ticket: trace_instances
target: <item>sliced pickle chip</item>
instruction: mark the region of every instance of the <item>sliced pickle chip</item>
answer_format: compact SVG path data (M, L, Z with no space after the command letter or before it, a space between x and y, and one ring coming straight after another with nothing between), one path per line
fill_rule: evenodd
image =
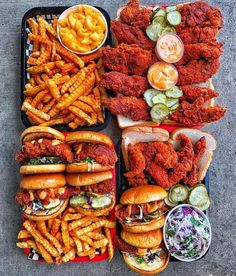
M181 98L179 97L183 96L183 94L182 90L181 90L176 86L175 86L170 89L166 91L166 96L172 98Z
M86 196L82 195L75 195L71 197L70 201L70 205L73 206L77 206L82 205L86 203L87 203L88 198Z
M145 91L144 94L144 98L146 102L148 105L148 106L152 107L154 105L152 99L154 97L160 93L162 93L155 89L149 89Z
M154 122L158 121L158 122L163 120L167 118L170 112L168 107L166 105L162 104L157 104L152 107L150 115L151 115L152 119Z
M152 98L153 105L154 104L162 103L166 105L166 95L162 93L161 93L157 95Z
M97 209L109 206L110 205L112 201L111 198L110 198L106 196L101 196L103 197L97 197L92 199L92 204L91 206L95 209Z

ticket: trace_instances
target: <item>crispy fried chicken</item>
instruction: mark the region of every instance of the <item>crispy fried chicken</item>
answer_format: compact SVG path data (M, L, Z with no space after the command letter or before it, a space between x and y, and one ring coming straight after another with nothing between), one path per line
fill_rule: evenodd
M173 146L173 145L168 142L163 142L159 141L146 143L142 142L129 146L129 160L131 168L129 172L125 174L130 185L135 186L144 185L150 183L155 183L167 190L177 183L182 180L188 185L193 185L197 183L197 166L200 158L206 149L206 139L203 137L193 145L191 139L184 134L180 134L177 138L180 142L180 149L176 151Z
M146 78L144 77L133 75L134 76L129 76L120 72L112 71L113 72L108 72L104 74L103 73L103 78L100 82L99 85L108 89L111 90L116 93L120 93L126 96L130 96L141 97L145 91L149 86Z
M153 55L151 51L145 50L136 45L131 45L121 44L115 48L111 48L108 46L104 48L102 55L103 62L106 67L114 71L118 71L125 74L136 75L142 76L146 73L149 67L153 61Z
M195 143L193 148L194 150L194 156L191 170L188 172L187 173L183 180L184 183L188 185L192 186L196 185L198 181L197 174L197 166L200 159L203 154L205 153L206 149L206 139L205 137L201 137L200 140Z
M150 120L150 115L149 108L145 101L145 100L130 96L131 97L119 96L121 97L112 98L108 98L104 100L104 106L108 109L114 114L119 115L123 115L128 118L135 121L144 120Z
M185 86L181 86L180 88L183 92L183 96L180 98L180 102L185 101L192 103L198 99L200 97L202 97L203 98L205 102L209 100L218 96L219 95L216 91L209 88L196 86L186 85Z
M222 50L222 44L218 42L210 42L206 43L188 44L184 46L184 55L182 59L178 62L178 65L186 64L188 61L195 60L204 59L210 61L210 62L215 60L215 59L219 58L223 51Z
M36 140L32 143L33 142L27 142L23 145L21 151L16 152L15 160L18 162L25 163L27 162L31 159L43 156L47 156L60 157L63 159L68 162L72 162L73 160L73 154L71 150L69 145L65 142L62 142L54 144L52 140L48 139L38 139L40 140Z
M177 163L169 173L168 176L169 185L171 186L177 183L183 178L186 176L187 172L191 170L194 154L193 146L192 142L190 138L183 134L179 134L177 138L177 139L181 140L181 147L179 151L177 153L178 157L178 161Z
M187 126L198 125L205 124L203 123L208 123L221 119L224 115L226 111L226 108L216 105L218 106L210 107L204 107L203 105L205 101L203 97L200 97L193 102L194 103L189 103L185 101L182 101L177 111L173 112L170 116L170 119L175 121L176 123Z
M114 166L117 160L117 156L115 151L114 149L104 145L100 144L87 144L83 145L82 149L76 157L76 159L81 160L85 159L88 157L93 159L98 163L104 166Z
M130 171L124 174L127 178L131 178L142 173L145 169L146 164L144 155L139 147L135 145L129 145L128 149L129 153L129 162L131 167Z
M132 26L135 26L144 30L145 30L148 25L150 24L150 20L152 12L151 10L139 6L139 0L130 0L130 1L123 9L120 13L120 20L125 23Z
M177 85L187 85L195 83L199 83L207 81L210 78L218 71L220 67L220 63L219 58L212 60L211 62L203 59L196 60L192 60L189 62L183 65L177 65L178 75L178 81Z
M204 27L208 26L209 27L214 27L221 28L223 27L223 23L221 11L217 8L211 6L207 3L202 1L196 1L196 2L183 5L180 10L181 16L181 23L177 28L177 32L180 33L187 27L193 27L197 26Z
M142 49L149 50L154 50L156 43L148 38L144 31L139 28L135 26L130 26L126 24L119 21L113 20L112 19L111 26L111 31L114 35L118 42L119 43L131 44L135 44L142 48Z
M182 32L178 32L178 34L182 40L184 44L190 44L201 43L212 42L216 41L216 37L218 33L218 27L201 27L197 26L195 27L187 27L183 30L180 31Z

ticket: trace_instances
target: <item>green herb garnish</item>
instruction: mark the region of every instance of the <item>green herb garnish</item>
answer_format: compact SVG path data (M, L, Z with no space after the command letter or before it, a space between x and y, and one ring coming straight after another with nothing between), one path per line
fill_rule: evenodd
M87 157L85 158L81 161L93 164L96 162L95 159L89 158L91 157Z
M53 157L45 156L43 157L39 157L30 159L28 163L28 165L33 165L50 164L63 164L64 162L64 160L62 158L58 157Z

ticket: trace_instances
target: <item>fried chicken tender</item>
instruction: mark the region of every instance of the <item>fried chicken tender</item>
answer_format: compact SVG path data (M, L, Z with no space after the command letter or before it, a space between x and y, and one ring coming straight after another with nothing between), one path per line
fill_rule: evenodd
M184 44L207 43L205 42L214 42L216 41L216 37L218 33L218 27L201 27L197 26L195 27L187 27L183 30L180 31L182 32L178 32L178 34L182 40Z
M125 74L136 75L142 76L145 75L149 67L153 62L153 56L152 51L145 50L136 45L128 45L121 43L118 47L114 48L110 48L109 46L105 47L102 53L102 59L105 67L109 69L114 71L118 71Z
M130 1L124 8L121 12L120 15L120 20L125 23L129 25L138 27L144 30L145 30L148 25L150 24L150 20L152 12L152 11L146 8L141 8L139 5L139 0L130 0Z
M210 42L206 43L188 44L184 46L184 55L182 59L178 62L178 65L184 64L189 61L194 60L204 59L209 61L213 61L221 56L222 52L222 44L218 42Z
M130 96L141 97L145 91L149 86L146 78L144 77L133 75L134 76L129 76L120 72L112 71L113 72L108 72L104 74L103 73L103 78L100 82L99 85L108 89L111 90L116 93L120 93L126 96Z
M169 169L174 167L178 160L178 158L177 154L174 149L172 144L168 142L164 143L159 141L157 142L155 142L155 143L157 150L157 151L154 162L158 165L165 169Z
M122 115L135 121L144 120L150 120L150 115L149 108L145 101L145 100L130 96L131 97L119 96L121 97L112 98L108 98L104 100L104 104L105 108L109 109L112 113L118 115Z
M186 176L187 172L191 170L193 161L194 153L192 142L190 138L183 134L179 134L177 138L179 141L180 139L181 146L180 150L177 152L178 158L178 162L168 174L168 179L170 187L171 186L177 183L183 178Z
M213 7L207 3L202 1L197 1L195 2L183 5L180 10L181 16L181 24L178 26L177 31L180 32L186 27L192 27L199 26L203 27L207 26L221 28L223 27L222 13L221 12L218 8Z
M167 170L166 170L160 166L159 166L155 163L149 163L146 169L146 171L153 179L156 183L156 184L161 186L161 187L165 189L169 189L171 186L169 182L168 175L168 174Z
M156 43L148 38L144 31L139 28L135 26L130 26L126 24L116 20L112 20L111 25L111 31L119 43L131 44L135 44L142 48L142 49L149 50L154 50Z
M195 83L199 83L207 81L210 78L218 71L220 67L220 63L219 58L217 58L212 61L208 61L203 59L196 60L192 60L189 62L183 65L177 65L178 75L178 81L177 85L189 85Z
M203 105L205 101L203 97L200 97L193 102L194 103L189 103L185 101L181 102L179 107L177 111L173 112L170 116L170 119L173 120L179 124L187 126L198 125L200 125L206 123L210 123L217 120L221 119L224 115L226 111L226 108L216 105L218 106L210 107L204 107Z
M184 85L186 86L181 86L180 89L182 90L183 94L184 95L180 98L180 102L185 101L192 103L198 99L200 97L204 98L204 100L205 102L209 100L218 96L219 95L216 91L209 88L203 87L194 86L188 85Z
M196 185L198 181L197 174L197 166L200 159L203 154L205 153L206 149L206 139L205 137L201 137L199 141L197 141L193 147L194 151L194 156L191 170L188 172L187 173L183 180L184 183L188 185L192 186Z
M139 146L137 145L129 145L128 149L129 155L129 161L131 168L131 170L123 175L127 177L127 178L131 178L142 173L145 169L146 165L145 158Z

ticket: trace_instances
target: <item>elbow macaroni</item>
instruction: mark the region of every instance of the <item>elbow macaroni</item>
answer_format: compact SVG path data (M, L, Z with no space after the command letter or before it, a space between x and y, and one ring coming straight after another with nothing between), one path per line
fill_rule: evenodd
M85 6L80 6L75 12L71 12L66 18L59 20L58 24L59 30L59 34L62 42L65 46L74 51L84 53L89 52L96 48L103 42L106 32L106 24L103 17L96 11L93 8Z

